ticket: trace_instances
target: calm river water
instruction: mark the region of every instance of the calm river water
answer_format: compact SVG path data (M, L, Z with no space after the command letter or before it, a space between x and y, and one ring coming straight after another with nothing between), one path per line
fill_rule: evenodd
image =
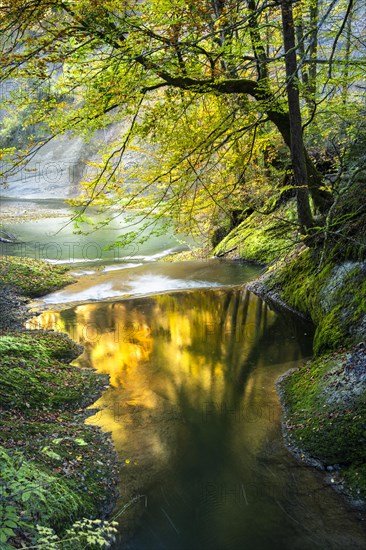
M289 550L365 548L364 534L360 524L341 499L324 481L322 475L297 463L283 445L280 424L280 408L274 382L282 373L301 364L311 354L312 328L298 318L277 313L261 300L238 285L254 277L258 270L249 266L212 260L208 262L186 262L173 264L151 263L92 274L60 292L44 297L43 307L49 307L37 319L38 326L64 331L86 348L75 364L109 374L111 385L93 407L99 409L86 421L110 432L122 465L120 473L120 498L115 512L121 512L119 536L114 548L128 550Z

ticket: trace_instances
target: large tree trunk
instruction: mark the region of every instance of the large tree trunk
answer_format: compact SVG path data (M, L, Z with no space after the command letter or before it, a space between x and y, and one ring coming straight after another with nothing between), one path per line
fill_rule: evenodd
M281 8L284 44L285 48L286 81L290 126L291 152L292 163L296 188L297 206L298 218L301 230L303 234L307 234L309 229L313 226L313 220L309 200L309 194L307 170L302 131L301 115L297 79L297 68L294 25L291 0L282 0Z
M307 171L308 183L309 191L313 200L314 206L320 213L325 214L329 209L333 201L333 198L330 192L326 191L323 187L323 180L314 163L307 152L306 148L304 148L304 152ZM268 117L275 125L279 131L284 141L291 151L291 136L289 114L275 109L267 109L266 113ZM260 99L259 94L255 96Z

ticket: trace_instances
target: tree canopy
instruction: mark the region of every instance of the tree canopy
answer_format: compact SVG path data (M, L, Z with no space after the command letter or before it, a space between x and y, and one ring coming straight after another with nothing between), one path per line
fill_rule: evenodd
M98 160L91 162L81 195L73 203L82 213L92 204L107 208L112 204L122 211L129 209L151 216L170 216L181 227L203 231L223 215L234 217L247 209L262 209L269 196L279 197L294 190L297 196L299 224L306 234L314 224L313 215L327 217L335 199L365 166L365 153L354 155L366 140L363 124L365 105L365 5L359 0L302 0L293 3L289 1L217 0L101 0L11 0L0 2L1 55L0 60L3 91L11 80L20 83L12 92L2 94L2 107L9 115L14 108L27 130L27 142L17 148L4 136L1 153L4 176L20 168L48 141L66 132L90 139L95 131L113 124L120 124L120 134L115 141L101 148ZM142 161L129 168L123 167L123 156L129 148L137 151ZM301 157L301 175L297 170L297 160ZM290 177L291 165L294 169L295 179Z

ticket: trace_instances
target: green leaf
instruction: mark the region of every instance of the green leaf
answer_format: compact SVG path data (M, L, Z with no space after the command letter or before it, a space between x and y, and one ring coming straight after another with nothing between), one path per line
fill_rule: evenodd
M10 528L17 528L18 526L18 524L14 521L10 519L7 519L5 522L5 527Z
M87 446L88 444L84 439L80 438L76 438L75 441L79 446Z
M62 458L60 455L53 451L47 446L43 448L42 447L41 452L50 458L57 460L62 460Z
M6 528L6 527L0 529L0 541L2 542L6 542L10 536L15 536L15 532L10 528Z

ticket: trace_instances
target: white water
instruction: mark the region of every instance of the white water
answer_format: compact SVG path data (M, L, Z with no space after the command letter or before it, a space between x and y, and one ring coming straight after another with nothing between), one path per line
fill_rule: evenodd
M136 264L129 263L124 266L108 266L104 269L99 271L92 270L75 272L75 275L84 275L79 281L60 290L45 296L38 304L46 305L67 304L75 304L88 301L100 301L131 297L144 296L172 291L221 287L235 285L245 282L250 276L254 276L258 269L231 262L212 260L189 261L176 263L169 263L151 262Z

